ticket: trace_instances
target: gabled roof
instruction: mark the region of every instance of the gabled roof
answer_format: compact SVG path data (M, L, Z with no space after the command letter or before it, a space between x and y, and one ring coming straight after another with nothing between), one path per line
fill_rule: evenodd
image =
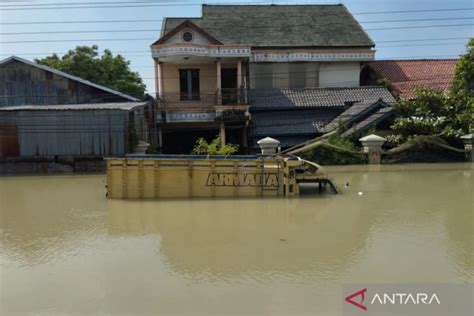
M129 95L121 93L117 91L111 89L91 82L75 76L66 73L50 67L38 64L34 62L15 56L11 56L11 57L4 59L0 61L0 67L14 61L20 62L37 68L69 79L75 81L79 82L85 85L88 85L97 89L119 96L126 99L130 101L139 101L139 99Z
M213 37L208 33L200 28L190 21L189 20L185 20L180 24L170 31L164 36L163 36L151 45L157 45L162 44L168 40L171 37L176 34L180 31L187 28L192 29L201 34L206 38L212 43L216 45L220 45L223 44Z
M355 122L361 120L368 114L372 112L378 108L385 108L389 106L388 104L383 101L383 99L376 100L369 100L356 103L351 106L328 124L323 127L322 131L327 132L334 130L341 124L346 125L350 125Z
M283 89L249 90L250 100L250 112L262 111L279 110L289 109L287 110L309 107L309 108L320 107L344 107L349 102L355 103L369 100L373 101L382 98L386 103L391 104L395 103L395 100L391 94L385 87L377 86L371 86L367 87L339 88L318 88L296 89Z
M397 112L391 107L386 107L380 109L366 118L362 121L354 125L349 129L343 133L344 138L351 135L351 134L358 133L365 131L375 126L386 119L391 116L398 116Z
M225 44L246 45L254 47L374 47L374 43L343 4L331 5L204 5L202 7L202 18L166 18L163 22L162 37L171 32L187 19L219 41Z
M407 99L415 98L415 93L416 89L422 87L440 91L446 93L453 82L455 67L458 59L427 59L425 60L381 60L372 62L370 65L378 75L387 79L391 86L400 97Z

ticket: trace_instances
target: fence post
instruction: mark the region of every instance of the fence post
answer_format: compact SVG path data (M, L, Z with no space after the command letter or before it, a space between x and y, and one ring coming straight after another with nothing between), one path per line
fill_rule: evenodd
M474 162L474 153L473 149L474 139L474 134L472 133L470 134L469 134L461 136L461 138L464 144L464 148L466 152L466 160L469 162Z
M368 154L368 160L369 164L380 164L381 162L381 148L384 143L386 140L385 138L372 134L367 136L366 136L359 139L363 146L364 152Z
M271 155L275 154L276 151L280 143L281 142L277 140L270 137L266 137L266 138L261 139L256 143L260 146L261 152L264 155Z

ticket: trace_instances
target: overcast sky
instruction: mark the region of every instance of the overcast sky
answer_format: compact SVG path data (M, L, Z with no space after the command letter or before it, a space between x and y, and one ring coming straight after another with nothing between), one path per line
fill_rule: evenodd
M147 86L149 94L154 92L152 60L149 52L149 45L160 36L161 21L125 23L49 24L11 25L12 22L122 20L160 20L164 17L200 17L202 1L196 0L57 0L16 1L0 0L0 54L2 59L14 54L31 60L53 53L61 54L78 45L88 45L97 44L101 50L108 48L114 52L120 52L131 61L131 68L140 72ZM349 0L337 2L333 1L261 1L257 3L294 4L303 4L310 3L327 4L344 3L367 31L376 44L376 59L417 58L454 58L463 52L468 38L473 36L474 0ZM85 6L84 3L101 3L94 6L103 6L108 2L125 7L57 9L63 4L70 4L74 2L79 6ZM144 32L110 33L105 32L99 33L48 34L42 32L69 31L87 31L134 30L148 30ZM243 0L229 1L221 0L217 3L232 3L255 2L255 0ZM407 27L428 26L431 27L382 30L370 30L384 28ZM371 12L389 12L419 10L419 12L364 14ZM32 4L40 5L39 9L26 6L19 10L11 10ZM421 20L426 21L387 22L395 20ZM9 34L7 33L39 32L40 34ZM31 41L57 40L59 42L31 42ZM41 5L57 4L49 8ZM384 41L399 41L401 42L381 43ZM96 39L106 39L114 41L100 41ZM26 41L20 44L10 42ZM365 23L371 21L379 21L375 23ZM205 3L216 3L210 0ZM441 10L431 12L425 10ZM449 27L445 25L457 25Z

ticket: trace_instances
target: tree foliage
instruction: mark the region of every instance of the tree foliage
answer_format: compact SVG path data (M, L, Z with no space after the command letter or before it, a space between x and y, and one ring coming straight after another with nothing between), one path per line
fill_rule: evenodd
M467 45L467 52L461 57L456 66L453 85L450 92L450 96L453 101L452 106L452 111L456 117L457 122L459 122L459 128L463 128L467 132L474 132L474 38L471 38Z
M467 45L467 51L459 60L456 66L454 79L451 91L451 96L462 97L474 97L474 38L471 38Z
M400 117L396 119L392 128L396 135L400 135L402 140L406 140L417 135L425 135L438 136L448 140L452 140L470 132L474 129L474 96L473 92L474 78L474 40L470 39L468 46L468 50L466 54L461 57L456 67L453 84L447 96L440 92L427 89L418 89L415 100L399 100L395 106L401 115Z
M78 46L73 50L69 50L68 53L61 57L56 54L40 59L35 60L37 63L48 66L103 86L140 98L144 97L145 86L139 74L130 70L130 61L126 60L121 54L113 56L110 50L105 50L99 57L98 46L94 45L92 46Z
M220 137L218 136L209 143L203 138L199 138L196 143L193 149L192 153L195 154L218 155L230 155L235 153L239 150L239 145L233 144L226 144L225 146L221 146Z

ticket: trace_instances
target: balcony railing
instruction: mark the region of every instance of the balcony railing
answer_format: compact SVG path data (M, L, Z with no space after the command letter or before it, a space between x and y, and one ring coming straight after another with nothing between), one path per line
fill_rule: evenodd
M248 100L247 89L240 88L242 89L223 89L212 92L205 92L197 94L168 93L161 96L157 103L158 110L164 111L187 112L203 112L214 111L216 106L222 109L226 106L232 107L241 105L243 106L248 105Z

